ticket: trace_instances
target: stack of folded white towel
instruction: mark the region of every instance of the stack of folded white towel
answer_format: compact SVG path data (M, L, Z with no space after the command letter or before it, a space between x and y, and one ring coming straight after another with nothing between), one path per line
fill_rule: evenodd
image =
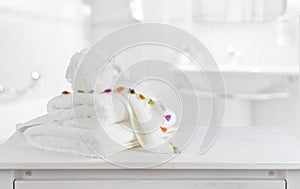
M17 125L17 130L23 133L28 142L33 146L44 150L68 153L85 156L94 157L104 157L129 149L135 148L157 153L179 153L178 148L172 145L169 140L176 131L175 125L176 119L174 113L170 110L160 101L151 96L151 92L139 91L122 86L115 88L105 88L101 91L91 90L87 90L89 81L87 75L82 69L82 85L73 86L73 93L65 91L60 95L53 98L48 102L46 115L39 117L28 122ZM74 55L67 71L66 77L71 84L75 76L78 78L80 75L77 71L81 60L86 52L82 52ZM87 67L87 72L93 70ZM102 86L106 86L110 83L106 83ZM80 90L78 87L84 87Z
M24 134L29 143L33 146L41 149L94 157L103 157L117 153L130 148L140 148L148 151L160 153L172 153L176 148L169 143L168 138L177 130L173 126L176 121L174 113L166 108L161 102L148 98L144 94L136 93L133 89L129 89L124 87L118 87L116 90L108 89L100 93L82 93L82 91L72 94L66 92L50 100L48 104L48 114L25 123L17 125L17 129Z

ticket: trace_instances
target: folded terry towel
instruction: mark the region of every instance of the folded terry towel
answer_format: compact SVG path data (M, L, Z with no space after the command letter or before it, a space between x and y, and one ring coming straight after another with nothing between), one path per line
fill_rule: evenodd
M32 146L46 150L68 153L92 157L104 157L132 148L140 148L149 151L159 153L178 153L174 147L169 142L170 137L175 133L176 129L174 126L176 121L176 115L157 99L146 89L139 88L140 92L124 87L119 87L113 90L106 88L113 85L114 77L113 70L117 65L111 64L107 65L107 69L103 74L100 82L95 85L98 75L99 65L95 62L87 64L81 64L89 50L83 50L79 53L76 53L72 58L66 73L66 78L71 85L74 93L65 92L50 100L47 105L47 114L27 122L17 125L17 130L21 132Z
M108 95L107 93L93 94L75 93L71 95L60 95L54 98L49 101L47 106L48 114L56 118L56 120L67 120L80 118L91 117L97 115L98 118L101 118L101 124L111 124L120 121L122 121L129 118L128 112L123 104L120 99L112 95Z
M41 125L34 127L28 128L24 133L28 142L33 146L42 149L52 151L60 152L69 153L77 155L95 157L99 156L102 157L108 156L127 149L132 148L139 146L139 145L133 134L127 130L119 124L114 124L109 127L105 128L105 132L99 128L90 129L80 128L80 129L73 127L63 127L58 124L50 123L52 124ZM112 141L112 136L114 137ZM109 133L110 135L106 134Z
M115 90L108 90L102 93L86 94L77 93L60 95L50 100L48 104L48 114L25 123L17 125L17 129L24 134L29 143L34 146L41 149L69 153L86 156L95 157L100 154L103 157L111 155L130 148L135 148L139 147L152 152L161 153L173 153L173 147L166 139L177 130L173 126L176 119L174 113L166 108L164 105L153 99L146 98L143 94L133 93L133 89L127 89L123 88L122 92L119 88Z

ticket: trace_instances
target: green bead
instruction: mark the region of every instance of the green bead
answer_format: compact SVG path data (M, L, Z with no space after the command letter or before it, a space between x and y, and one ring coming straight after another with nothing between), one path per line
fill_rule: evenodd
M85 93L84 90L77 90L78 93Z
M154 102L151 98L148 102L149 105L154 105Z
M177 146L173 146L173 153L176 154L180 154L181 152Z

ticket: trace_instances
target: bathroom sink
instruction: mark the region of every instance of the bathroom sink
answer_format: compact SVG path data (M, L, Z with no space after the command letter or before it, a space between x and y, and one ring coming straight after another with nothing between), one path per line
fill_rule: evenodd
M193 82L195 89L199 92L211 94L226 95L237 95L246 97L250 98L259 95L262 97L266 97L266 95L271 98L273 94L275 97L284 97L289 94L287 94L287 87L291 79L297 78L298 74L298 70L277 68L259 67L232 67L228 66L222 67L217 71L200 71L195 69L195 67L187 66L179 66L179 69L184 72L186 76ZM214 81L222 75L225 87L225 93L222 87L214 86L213 87L214 83L209 84L208 81ZM181 82L183 79L177 79L178 83L178 87L186 90L193 90L185 88L185 83ZM177 73L176 78L180 77Z

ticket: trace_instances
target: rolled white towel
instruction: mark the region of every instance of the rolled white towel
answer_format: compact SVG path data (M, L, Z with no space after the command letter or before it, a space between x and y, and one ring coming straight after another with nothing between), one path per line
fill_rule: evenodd
M75 53L71 58L70 63L66 71L65 77L70 84L72 84L73 83L75 78L77 74L77 72L81 63L81 62L87 53L88 51L88 49L84 49L79 52Z
M115 69L115 65L111 62L110 64L103 66L105 65L100 65L96 62L92 62L88 64L86 63L82 63L84 59L88 53L88 49L84 49L78 53L75 53L72 57L69 65L66 72L65 77L72 86L73 91L82 90L87 91L95 87L96 85L96 90L99 91L103 90L107 88L113 84L115 76L111 73L113 73ZM98 78L100 71L101 73L102 71L101 78ZM97 82L98 79L102 80L100 81L102 82ZM98 70L99 72L98 72L94 70Z

